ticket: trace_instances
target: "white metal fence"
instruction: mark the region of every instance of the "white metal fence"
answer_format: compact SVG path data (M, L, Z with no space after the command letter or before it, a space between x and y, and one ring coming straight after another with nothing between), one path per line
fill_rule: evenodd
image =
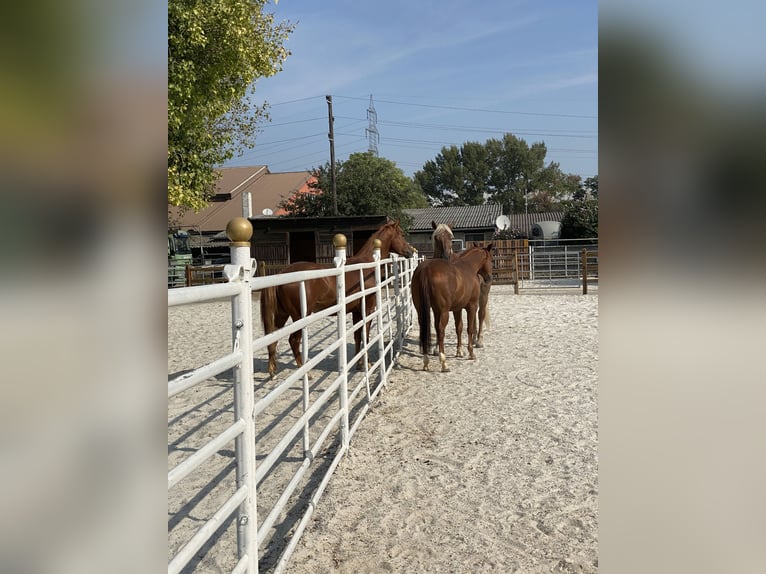
M335 268L255 278L256 261L250 258L249 245L240 238L231 248L232 264L225 267L226 283L168 290L168 307L231 298L231 352L167 382L169 399L233 368L233 420L210 433L215 435L168 471L168 490L173 489L233 441L237 480L231 492L206 521L174 553L168 564L168 574L192 570L200 552L209 551L211 540L236 515L236 562L230 572L256 573L264 553L272 555L267 570L283 571L338 463L348 451L350 440L383 386L400 351L413 319L409 283L418 260L393 257L362 264L345 265L345 249L336 250ZM334 275L337 285L337 303L328 309L304 317L268 335L254 338L252 291L299 281L304 301L306 280ZM254 387L253 356L272 342L285 339L296 330L303 330L303 365L257 397ZM354 330L371 321L370 338L357 355L348 359L346 304L372 294L377 302L375 310L350 329ZM303 459L282 474L285 485L276 498L265 503L259 499L261 483L285 463L288 454L294 452L298 442ZM302 389L302 402L294 402L289 423L270 421L272 405L298 384ZM374 269L375 285L347 297L345 291L345 272ZM327 460L311 483L315 488L296 506L295 495L320 452ZM288 510L295 516L289 532L275 530L275 526ZM310 383L309 370L323 370L324 386ZM272 425L281 435L269 443L259 440ZM337 315L330 335L326 333L330 316ZM200 495L190 491L188 498ZM356 365L362 372L353 373Z
M528 278L521 276L520 281L520 287L528 289L533 288L572 286L582 286L582 255L583 249L592 252L598 252L598 238L589 240L564 240L530 241L527 254L520 256L528 260L521 263L525 268L529 269ZM593 269L598 269L596 264Z

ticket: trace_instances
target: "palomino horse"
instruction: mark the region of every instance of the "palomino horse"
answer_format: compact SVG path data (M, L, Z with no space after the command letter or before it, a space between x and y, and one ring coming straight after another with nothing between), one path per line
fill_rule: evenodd
M465 251L455 254L452 248L452 241L454 237L451 224L437 224L432 220L432 227L435 231L431 234L434 252L433 259L444 259L450 261L460 257ZM480 297L478 315L478 333L473 341L475 347L479 348L483 347L483 333L485 324L489 328L488 303L489 292L491 285L491 275L487 280L481 279ZM458 344L457 351L457 356L462 356L462 310L453 311Z
M264 289L261 294L260 307L264 333L268 334L284 326L288 318L296 321L301 318L300 291L300 283L296 282ZM412 248L406 240L398 221L390 221L383 225L372 235L355 255L346 260L347 264L373 262L374 240L379 239L381 243L381 259L389 258L391 252L407 257L413 256ZM336 286L336 276L305 280L307 314L318 312L337 303ZM286 267L281 273L331 268L332 265L309 262L296 262ZM301 345L302 334L300 330L290 333L289 342L298 367L302 366ZM346 295L360 291L360 275L357 271L345 273ZM268 345L268 373L273 377L277 373L276 342ZM346 305L346 313L352 313L354 324L362 320L361 298ZM365 312L369 315L375 308L375 297L369 294L365 299ZM374 270L366 270L364 276L364 286L369 288L374 282ZM361 329L354 332L356 354L360 351L362 334Z
M442 371L448 371L444 349L444 335L450 312L460 312L465 308L468 313L468 350L470 359L475 359L473 348L473 339L481 286L479 277L490 278L492 269L491 244L486 247L471 247L460 257L451 262L441 259L430 259L419 264L413 275L411 287L413 302L417 312L420 327L419 334L420 349L423 354L424 370L428 370L429 361L428 354L431 344L430 314L432 310L437 334L437 341Z

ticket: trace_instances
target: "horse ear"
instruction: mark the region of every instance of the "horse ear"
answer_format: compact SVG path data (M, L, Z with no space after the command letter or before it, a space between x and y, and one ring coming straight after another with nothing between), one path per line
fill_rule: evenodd
M437 228L437 224L432 220L431 224L433 229L436 229Z
M493 248L493 243L491 243L487 245L485 249L489 252L491 252Z

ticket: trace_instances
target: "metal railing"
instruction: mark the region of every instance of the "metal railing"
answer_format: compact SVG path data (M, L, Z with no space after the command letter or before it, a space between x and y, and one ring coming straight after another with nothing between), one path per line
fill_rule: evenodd
M582 251L594 254L597 259L598 240L560 240L541 242L530 242L527 254L519 253L519 266L528 271L519 275L519 282L521 287L526 289L537 288L570 286L577 287L581 286L583 271Z
M336 467L348 450L350 441L387 379L402 347L405 335L412 323L410 284L413 271L419 261L392 257L381 262L379 250L372 262L345 266L345 248L337 248L334 268L261 277L255 277L256 262L250 258L249 237L238 236L237 228L232 228L231 264L224 267L225 283L168 290L168 307L230 298L232 313L232 337L231 352L168 382L168 399L230 369L234 370L234 415L231 423L168 471L168 490L174 488L232 440L235 446L236 484L229 496L172 557L168 565L168 574L181 573L236 512L237 560L232 572L258 573L260 555L274 539L274 527L325 444L333 438L338 446L290 535L278 543L285 544L274 563L274 572L281 572L285 567ZM253 339L252 292L289 283L300 284L303 317L267 335ZM254 390L253 355L258 351L298 330L303 332L302 365L257 400ZM271 405L298 382L302 388L303 399L291 423L275 444L261 452L255 422L262 424ZM270 507L258 503L260 484L281 464L296 441L302 441L304 458ZM375 297L376 308L351 327L352 331L372 322L370 337L355 356L347 358L347 332L346 305L357 299L369 296ZM306 314L306 280L335 276L337 300L334 305L318 313ZM336 360L330 383L319 394L310 388L308 372L334 356ZM323 341L324 347L309 355L312 335L309 328L324 323L335 314L335 334ZM346 296L345 273L374 271L375 284ZM364 374L349 388L351 369L360 364ZM324 427L315 430L313 440L309 429L310 421L316 423L320 412ZM333 411L332 402L337 398L337 408Z

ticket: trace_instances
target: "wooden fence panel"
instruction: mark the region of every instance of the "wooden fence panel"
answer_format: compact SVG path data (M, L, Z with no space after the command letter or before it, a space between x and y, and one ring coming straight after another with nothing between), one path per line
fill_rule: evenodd
M528 279L530 266L529 261L528 240L524 239L516 239L514 240L496 240L476 242L471 242L472 245L475 244L482 246L493 244L493 282L500 284L513 284L519 279ZM516 263L514 266L514 259L516 259Z
M228 282L223 273L224 265L208 265L204 266L186 266L186 286L191 286L204 285Z

